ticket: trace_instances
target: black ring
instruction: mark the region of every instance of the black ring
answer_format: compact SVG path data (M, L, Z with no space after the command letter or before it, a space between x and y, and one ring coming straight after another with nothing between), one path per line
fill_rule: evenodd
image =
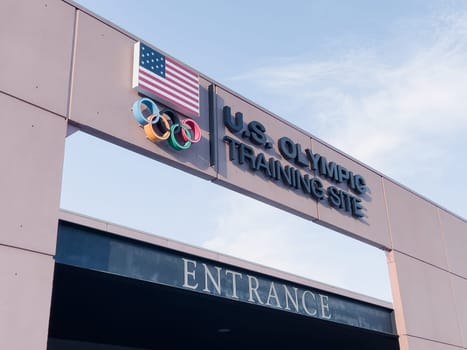
M175 112L169 109L165 109L161 111L160 112L161 116L163 114L169 118L169 122L171 122L171 126L176 124L180 124L180 119ZM163 133L164 133L171 130L169 128L168 131L163 123L162 123L157 123L159 130Z

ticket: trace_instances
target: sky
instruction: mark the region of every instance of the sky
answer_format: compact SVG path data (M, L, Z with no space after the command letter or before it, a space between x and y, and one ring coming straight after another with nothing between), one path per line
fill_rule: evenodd
M198 0L145 1L113 0L79 0L80 4L233 90L461 217L467 218L467 188L465 184L467 139L467 2L427 0L382 1L292 0L286 2L255 0L218 1ZM63 208L227 254L388 301L392 300L385 253L342 235L205 181L77 132L67 139L61 204ZM144 186L146 178L175 185L169 188ZM195 198L204 198L202 207L193 205Z

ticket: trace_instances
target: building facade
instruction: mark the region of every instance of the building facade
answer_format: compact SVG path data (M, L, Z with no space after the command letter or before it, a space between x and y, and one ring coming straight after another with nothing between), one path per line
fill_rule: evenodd
M199 85L194 93L195 103L181 101L147 87L133 70L142 56L142 47L139 39L71 2L57 0L47 1L7 0L0 3L0 104L3 112L0 118L2 172L0 176L2 192L0 203L3 215L0 237L0 346L6 349L59 349L61 340L49 341L54 310L54 283L80 273L67 267L97 269L91 265L77 265L60 253L60 226L74 224L187 254L182 260L182 287L221 294L220 279L216 274L232 271L229 276L239 276L248 281L245 304L268 304L290 308L302 298L302 316L319 316L323 328L331 315L328 298L340 295L371 307L394 310L395 329L400 350L444 350L467 349L467 258L464 251L467 246L467 222L313 136L163 53L156 52L179 69L189 69L180 74L193 77ZM66 135L76 129L83 131L220 185L242 193L387 251L394 302L392 306L309 281L301 280L255 265L161 239L142 236L135 232L61 211L59 202ZM172 135L180 134L196 145L174 138L155 143L149 137L163 138L180 119L196 121L172 130ZM279 296L268 278L279 279L285 293L301 292L300 297ZM153 106L172 109L156 124ZM203 279L198 282L194 264L206 266ZM266 294L261 294L256 284L262 277L268 285ZM141 113L142 119L139 126L136 113ZM88 336L94 341L99 342L99 336ZM147 43L143 45L150 50L157 50ZM235 295L236 289L230 289L229 295ZM145 343L138 348L151 348Z

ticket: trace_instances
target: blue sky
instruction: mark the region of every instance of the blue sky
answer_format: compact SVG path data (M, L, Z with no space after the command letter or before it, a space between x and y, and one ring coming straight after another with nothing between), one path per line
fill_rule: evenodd
M173 1L81 0L82 5L260 105L268 109L462 217L467 218L467 189L463 174L467 173L467 103L467 2L463 1L301 1ZM390 301L390 290L384 253L343 236L183 173L101 142L78 132L68 138L62 197L62 207L246 259ZM180 215L166 216L171 203L149 201L147 191L137 178L142 175L167 183L180 183L183 189L174 193L187 198L206 198L204 208L194 208L189 201L178 206L190 228L180 224ZM155 196L172 195L175 190L157 189ZM267 227L259 225L265 217L272 223ZM244 220L233 223L240 213ZM161 212L164 220L154 219ZM213 213L206 218L206 209Z

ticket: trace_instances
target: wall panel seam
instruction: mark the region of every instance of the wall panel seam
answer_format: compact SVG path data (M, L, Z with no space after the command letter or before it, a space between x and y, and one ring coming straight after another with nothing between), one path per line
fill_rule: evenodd
M387 199L386 189L384 183L384 177L381 176L381 182L383 194L383 200L385 207L386 216L387 224L389 232L389 235L391 243L390 249L394 249L394 244L393 239L392 228L389 215L389 207Z
M53 257L56 255L49 253L47 253L42 251L26 248L13 245L10 244L0 243L0 246L16 249L21 250L27 252L38 254L46 256Z
M449 280L449 286L452 300L454 301L457 328L461 339L462 345L465 345L467 341L462 331L461 322L461 316L458 308L456 304L457 304L455 296L456 296L452 279L452 276ZM450 271L453 270L449 263L447 247L446 231L442 222L439 208L437 208L437 216L440 227L442 237L443 245L446 261L446 265L451 275L456 276L456 274Z
M78 10L76 7L75 9L72 40L72 47L70 65L69 79L69 83L67 95L67 101L66 118L69 119L71 110L72 98L72 94L74 79L75 64L76 52L77 43L78 23Z
M48 109L44 107L33 103L27 100L20 97L16 96L1 89L0 90L0 94L2 94L10 97L18 101L20 101L29 105L36 108L54 115L63 119L67 118L66 117L52 110Z
M463 346L457 345L454 344L441 341L423 337L410 334L402 334L408 337L414 338L426 341L433 342L439 344L447 345L458 349L465 349Z
M442 271L450 274L451 275L456 276L465 280L467 280L467 278L457 274L447 269L434 264L426 261L418 257L412 255L408 253L397 249L393 249L394 252L397 252L408 257L435 268Z

